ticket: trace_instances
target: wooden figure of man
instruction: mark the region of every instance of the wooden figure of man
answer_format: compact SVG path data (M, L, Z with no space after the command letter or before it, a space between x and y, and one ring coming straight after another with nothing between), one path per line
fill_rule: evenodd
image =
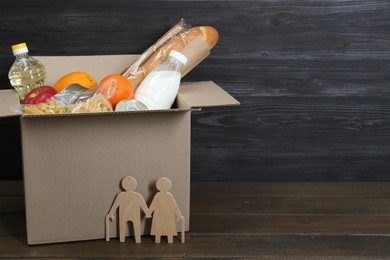
M182 243L184 243L184 218L179 209L175 200L172 195L169 191L172 185L170 179L163 177L157 181L156 186L159 192L155 195L151 204L149 208L149 214L153 214L152 224L151 231L151 235L155 235L155 243L160 243L162 235L167 236L168 243L173 243L173 236L177 236L177 231L176 222L182 221Z
M132 176L126 176L122 181L121 185L125 191L121 192L117 195L113 204L106 218L106 225L110 225L108 220L114 221L115 217L114 214L119 207L119 234L120 242L125 242L125 237L127 222L131 221L133 224L134 233L135 237L135 242L140 244L141 240L141 209L147 214L146 217L150 217L150 214L148 214L148 208L142 196L138 193L134 191L137 186L137 181ZM109 229L106 232L106 240L109 241Z

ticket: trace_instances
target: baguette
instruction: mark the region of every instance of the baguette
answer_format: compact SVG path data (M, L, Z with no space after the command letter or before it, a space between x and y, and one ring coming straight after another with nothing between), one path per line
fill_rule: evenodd
M172 38L185 30L186 30L186 25L184 20L183 18L176 24L159 39L156 42L156 43L151 46L145 51L134 61L131 64L126 70L121 73L123 76L128 77L128 76L136 73L139 67L143 65L150 57L152 55L163 45Z
M135 90L147 75L157 66L166 60L169 53L173 50L179 51L191 43L196 37L202 36L205 41L208 45L211 50L219 40L219 35L217 30L213 27L209 26L200 26L196 27L193 27L177 35L168 41L163 45L152 55L150 57L134 74L124 76L128 78L132 85L134 90Z

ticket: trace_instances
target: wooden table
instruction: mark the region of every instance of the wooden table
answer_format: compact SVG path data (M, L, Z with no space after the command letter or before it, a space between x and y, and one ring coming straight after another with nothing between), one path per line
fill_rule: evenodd
M26 245L23 187L22 181L0 181L0 259L89 259L93 258L110 259L126 258L131 259L158 259L162 258L177 259L181 258L196 259L236 259L240 258L273 259L390 259L390 183L335 183L317 182L313 183L291 182L191 182L191 230L186 235L186 243L182 245L176 237L172 245L163 240L161 244L155 244L152 236L142 236L142 244L136 244L132 238L127 239L125 243L120 243L117 238L107 242L99 240L31 246Z

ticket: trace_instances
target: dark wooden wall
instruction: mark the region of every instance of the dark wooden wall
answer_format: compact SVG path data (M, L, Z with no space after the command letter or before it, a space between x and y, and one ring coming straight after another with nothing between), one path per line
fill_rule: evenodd
M2 88L8 88L7 73L13 61L10 46L23 41L27 42L33 55L83 55L140 53L150 45L183 16L191 25L212 25L220 31L220 41L206 60L185 77L185 81L202 80L213 80L241 102L242 106L207 109L193 115L192 128L192 179L197 180L232 180L323 181L344 180L389 181L390 175L390 2L386 0L324 0L182 1L136 1L116 0L108 1L64 0L52 5L47 1L2 1L0 6L0 81ZM18 119L0 119L1 167L0 179L18 179L22 176Z

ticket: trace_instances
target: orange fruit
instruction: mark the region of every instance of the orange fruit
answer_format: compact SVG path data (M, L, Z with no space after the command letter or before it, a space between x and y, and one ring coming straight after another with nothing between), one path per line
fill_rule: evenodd
M65 88L71 84L76 83L86 88L90 88L95 87L97 83L96 79L89 74L85 72L79 71L75 71L77 72L72 72L67 74L63 76L55 83L54 88L58 92L62 91Z
M99 85L99 91L107 96L109 101L112 105L114 107L115 107L117 103L124 99L129 99L133 98L134 93L132 85L129 80L125 77L119 74L110 74L102 79Z

